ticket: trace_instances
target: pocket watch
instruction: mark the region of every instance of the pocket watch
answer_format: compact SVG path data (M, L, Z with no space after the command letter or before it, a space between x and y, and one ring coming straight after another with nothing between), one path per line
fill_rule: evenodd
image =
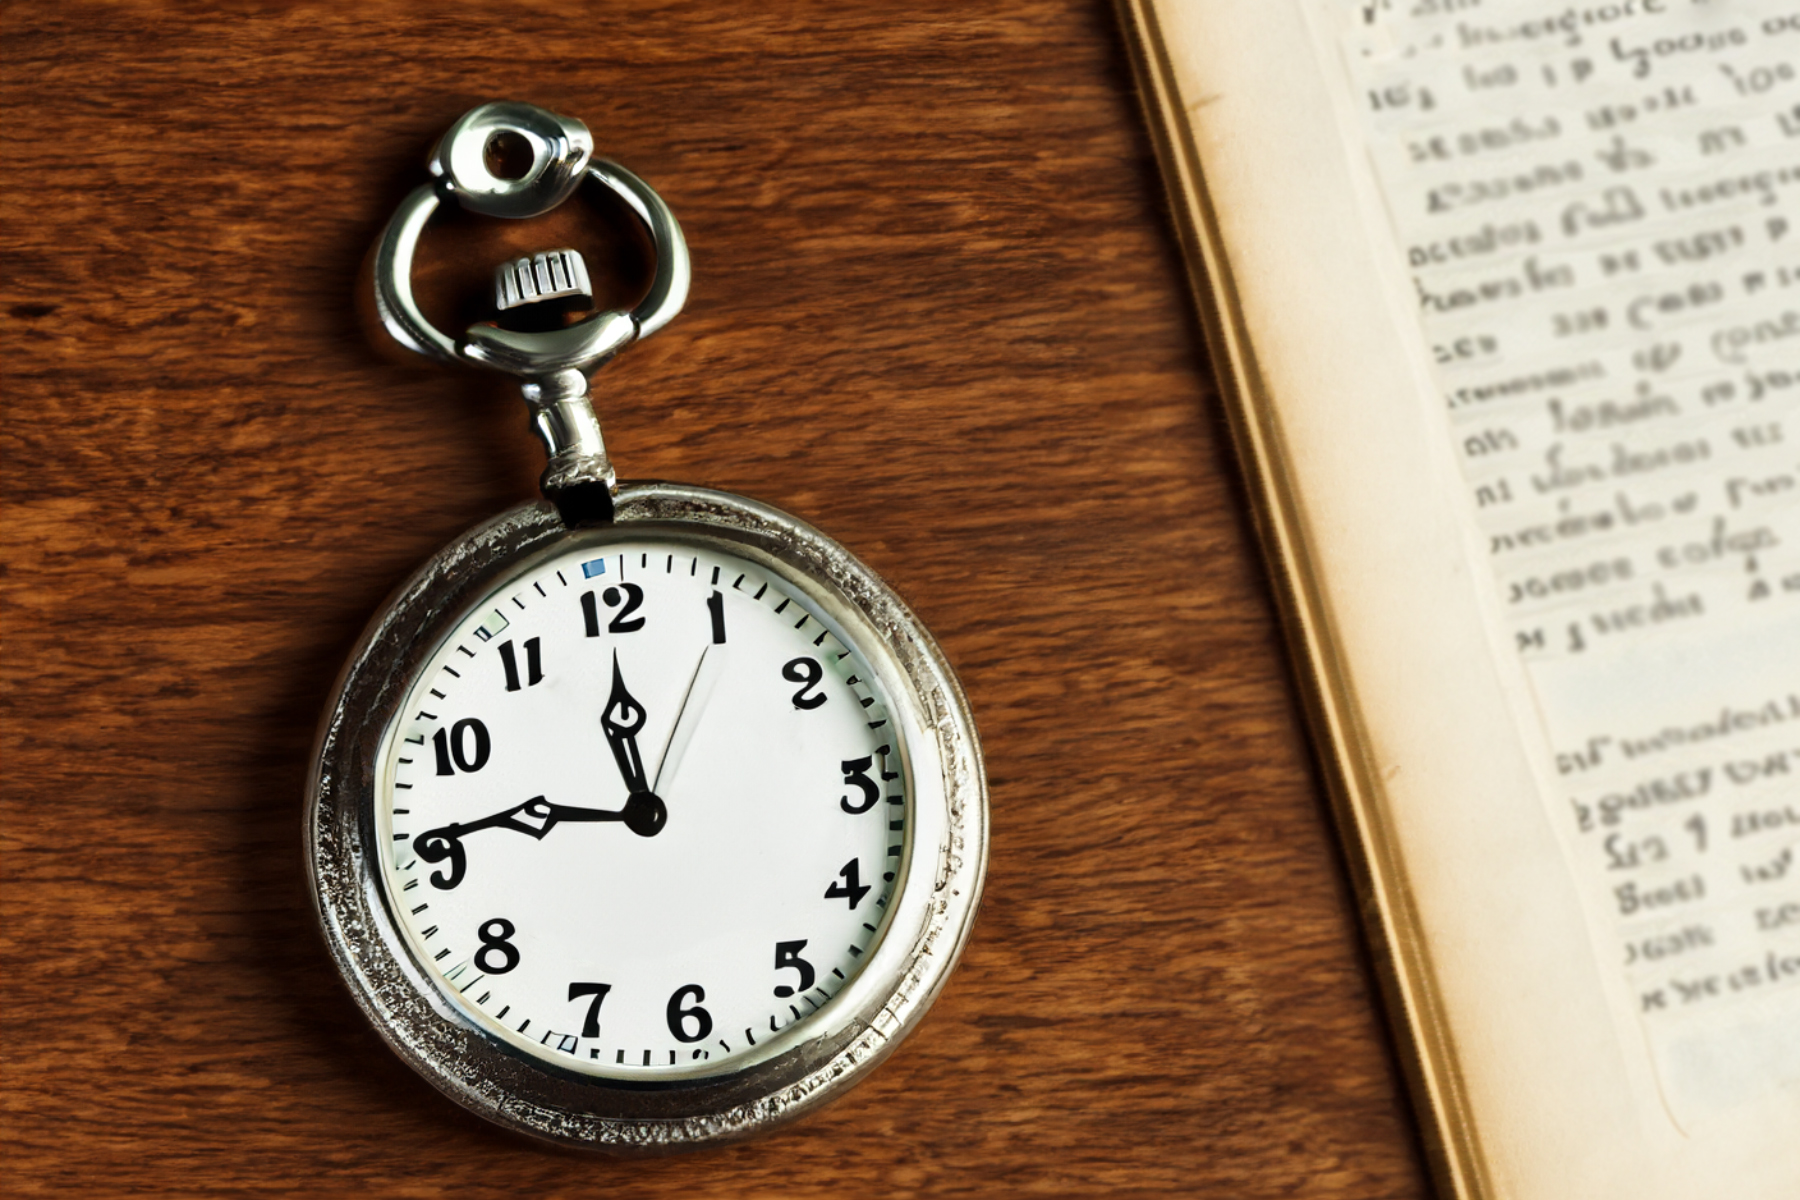
M313 753L305 835L310 877L328 949L362 1010L401 1058L450 1098L500 1125L555 1142L626 1153L672 1151L740 1139L808 1111L862 1078L918 1024L955 964L975 916L987 858L986 780L972 717L956 678L928 631L872 570L806 522L740 495L685 484L616 482L589 393L587 373L673 319L687 296L690 263L679 225L662 198L627 169L595 157L585 125L524 103L488 103L459 118L430 154L431 180L406 196L371 252L367 298L388 337L432 359L500 370L517 378L548 457L540 499L505 512L454 540L401 586L369 624L340 676ZM506 262L496 270L496 318L449 337L423 315L410 286L415 249L429 220L448 201L490 218L539 216L584 189L617 197L643 226L655 256L654 282L635 308L574 317L565 307L592 293L583 258L565 247Z

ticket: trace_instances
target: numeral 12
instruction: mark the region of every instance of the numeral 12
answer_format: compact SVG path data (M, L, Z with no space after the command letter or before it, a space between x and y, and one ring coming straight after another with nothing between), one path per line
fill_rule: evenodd
M619 612L611 618L605 627L608 632L619 634L634 632L644 627L646 618L634 615L643 602L644 592L638 584L624 583L616 587L606 587L599 598L608 608L619 608ZM599 610L594 592L583 592L580 599L586 637L598 637L601 631Z

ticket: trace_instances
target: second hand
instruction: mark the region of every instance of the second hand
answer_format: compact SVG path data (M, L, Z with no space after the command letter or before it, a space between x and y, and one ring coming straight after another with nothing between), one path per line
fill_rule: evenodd
M723 649L718 655L711 654L716 645L709 643L702 652L681 702L667 741L662 751L651 787L651 791L660 791L663 778L678 765L705 709L725 657ZM708 670L709 662L714 665Z

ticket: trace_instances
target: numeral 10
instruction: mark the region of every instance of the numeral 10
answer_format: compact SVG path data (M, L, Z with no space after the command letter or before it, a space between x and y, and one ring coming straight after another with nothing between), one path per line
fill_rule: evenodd
M437 775L444 776L479 771L488 761L491 750L491 738L485 726L479 719L470 718L457 721L448 731L440 727L433 736Z

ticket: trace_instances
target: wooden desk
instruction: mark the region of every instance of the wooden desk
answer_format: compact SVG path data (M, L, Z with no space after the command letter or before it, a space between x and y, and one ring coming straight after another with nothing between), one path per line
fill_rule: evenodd
M1372 1197L1422 1194L1420 1160L1316 781L1117 32L1103 2L763 6L704 3L396 5L370 1L255 14L248 5L58 3L12 8L5 29L5 529L4 1190L9 1194L710 1195L1052 1194ZM505 383L377 360L350 313L357 264L440 130L475 101L525 97L588 121L601 148L655 183L685 222L698 278L687 314L599 376L602 418L624 474L705 482L763 498L826 527L891 580L938 633L969 690L991 763L993 846L985 905L964 964L922 1030L846 1101L770 1139L685 1159L625 1163L545 1150L484 1127L416 1080L365 1025L324 957L302 877L300 799L314 722L361 622L410 569L459 530L532 492L541 456Z

